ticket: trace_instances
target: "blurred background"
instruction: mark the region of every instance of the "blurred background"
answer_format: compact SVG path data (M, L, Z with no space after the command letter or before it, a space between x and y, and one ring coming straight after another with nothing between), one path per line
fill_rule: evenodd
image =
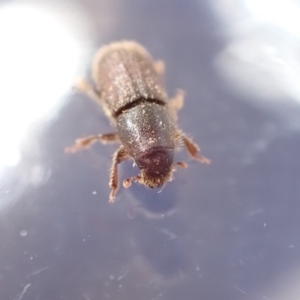
M300 2L290 0L200 0L196 1L162 0L85 0L11 1L0 0L0 300L57 300L61 299L84 300L109 299L190 300L194 299L217 300L296 300L300 298L300 83ZM78 77L90 78L91 63L95 52L104 44L125 39L133 39L144 45L156 59L164 59L166 66L165 84L171 98L179 87L186 91L186 103L179 115L179 126L200 144L203 154L213 161L209 167L192 161L184 148L175 159L187 161L189 168L177 171L174 180L161 191L147 189L134 183L130 189L120 188L115 205L108 204L109 189L108 185L111 157L117 146L97 144L88 150L71 155L64 154L64 148L73 144L76 138L92 134L111 132L110 124L101 109L86 96L71 89ZM121 179L138 174L131 162L125 162L119 167Z

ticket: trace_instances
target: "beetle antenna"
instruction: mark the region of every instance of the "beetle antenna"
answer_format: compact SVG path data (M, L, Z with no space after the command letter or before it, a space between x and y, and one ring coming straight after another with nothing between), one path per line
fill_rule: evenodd
M142 183L141 182L141 176L134 176L136 177L131 177L124 180L123 182L123 186L126 188L130 187L131 186L131 182L134 181Z

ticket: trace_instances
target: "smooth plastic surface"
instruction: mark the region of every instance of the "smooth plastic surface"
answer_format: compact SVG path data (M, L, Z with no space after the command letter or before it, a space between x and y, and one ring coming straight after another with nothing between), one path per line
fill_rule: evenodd
M0 204L0 300L119 299L180 300L300 299L300 159L299 79L299 36L283 17L276 23L276 13L281 2L277 1L272 14L268 15L267 0L254 5L254 1L174 1L106 0L66 1L14 2L0 3L0 67L1 137ZM108 120L98 106L86 96L71 89L77 77L88 77L93 55L103 44L124 39L133 39L144 45L156 59L164 60L166 67L166 87L171 98L178 87L186 91L186 102L179 115L179 126L199 143L203 154L212 160L210 167L191 160L185 149L176 154L177 160L186 161L190 167L176 171L174 181L161 190L152 190L134 184L128 189L120 187L115 204L109 204L109 169L116 146L96 144L89 150L74 154L64 154L64 148L73 144L76 138L92 134L112 132ZM120 180L136 175L139 170L130 163L120 165ZM291 18L298 14L300 8L289 1L283 9L291 8ZM13 149L16 140L20 143Z

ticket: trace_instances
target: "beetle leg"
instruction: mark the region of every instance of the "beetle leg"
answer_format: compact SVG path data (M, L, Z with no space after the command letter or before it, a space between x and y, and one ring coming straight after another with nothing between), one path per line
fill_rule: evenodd
M184 104L184 102L185 92L183 90L179 89L178 89L174 98L170 99L170 101L169 106L177 111L181 110Z
M209 159L199 154L200 150L200 147L194 142L184 134L180 132L179 134L179 138L183 141L188 151L193 158L201 162L201 163L210 164L211 162Z
M116 142L120 139L119 138L118 134L114 133L110 133L106 134L93 135L83 138L81 138L76 140L74 145L66 148L65 151L67 153L74 153L80 150L86 149L90 147L93 144L98 141L102 142L104 144L111 142Z
M92 85L84 79L79 79L76 83L74 87L75 88L84 93L85 93L95 100L98 101L102 101L100 96L98 92L94 89Z
M99 102L101 103L105 113L106 113L107 116L111 118L111 113L106 104L102 99L100 93L88 82L84 79L79 79L76 83L74 87L76 89L86 94L91 98L97 102Z
M112 161L112 165L110 177L109 185L111 188L112 189L110 195L109 201L110 203L114 203L115 196L118 189L119 184L118 181L118 164L119 164L123 161L129 158L129 155L127 151L122 146L114 153Z
M174 121L177 121L178 117L177 114L180 109L182 109L182 108L184 104L184 99L185 93L183 90L179 89L178 89L174 98L170 99L169 103L168 103L170 110L172 116Z
M154 66L156 71L159 75L163 75L165 72L165 63L161 60L157 60L156 62L155 60Z

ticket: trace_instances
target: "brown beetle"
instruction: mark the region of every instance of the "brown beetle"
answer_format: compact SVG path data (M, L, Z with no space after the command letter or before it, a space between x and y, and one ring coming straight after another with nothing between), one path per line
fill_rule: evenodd
M159 187L172 180L174 165L173 161L175 148L182 140L193 158L203 163L209 164L210 160L198 154L200 149L195 143L176 127L177 113L183 105L184 92L179 91L174 99L169 100L162 82L162 76L164 72L164 65L162 61L155 61L144 47L134 41L122 41L103 46L95 56L92 73L95 87L91 86L87 81L81 80L76 87L90 96L103 106L105 112L116 129L117 133L95 135L76 140L76 144L66 149L66 152L74 152L88 147L96 141L100 141L104 143L118 141L122 144L114 154L109 184L111 189L109 202L113 202L118 188L118 164L127 159L132 158L141 171L138 176L126 179L123 183L124 187L129 187L133 180L152 188ZM181 167L185 167L186 163L178 162Z

